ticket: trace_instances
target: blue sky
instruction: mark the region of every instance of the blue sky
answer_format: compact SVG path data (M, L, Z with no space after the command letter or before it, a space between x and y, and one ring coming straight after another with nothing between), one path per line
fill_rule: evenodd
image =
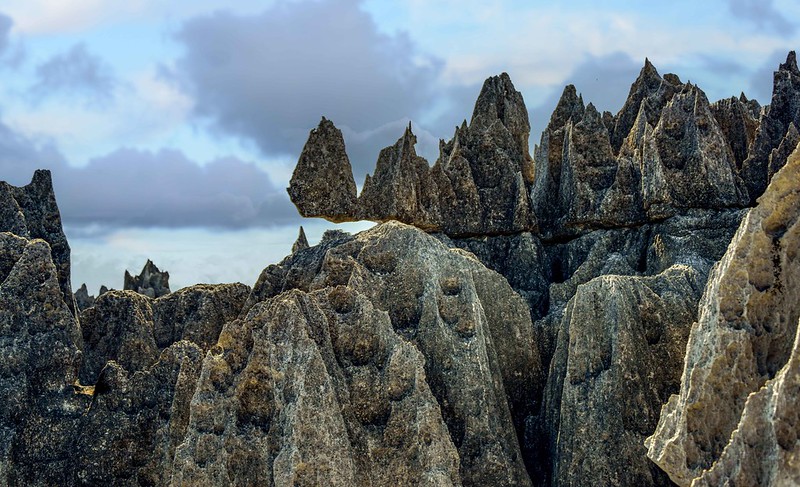
M251 285L263 267L287 254L301 221L284 190L309 130L325 115L342 128L359 185L373 166L379 149L394 142L410 119L418 136L418 150L433 163L439 138L450 138L454 127L468 116L484 78L506 71L523 94L531 116L533 147L565 84L571 83L600 109L618 111L646 56L664 73L672 72L701 86L711 101L743 92L768 104L773 71L789 51L800 46L800 4L793 0L738 0L651 2L612 1L405 1L289 0L227 2L220 0L3 0L0 9L0 179L23 185L38 166L53 169L58 200L73 250L73 283L87 282L92 292L102 283L118 288L125 267L136 272L148 257L171 272L173 288L197 282L241 281ZM312 242L331 224L306 220Z

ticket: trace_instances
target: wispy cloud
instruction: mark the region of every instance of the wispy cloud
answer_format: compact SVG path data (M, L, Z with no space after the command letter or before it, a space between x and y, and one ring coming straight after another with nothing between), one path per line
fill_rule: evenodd
M81 100L86 103L95 104L104 104L113 100L115 90L118 85L110 67L99 57L92 54L84 43L77 43L67 50L52 57L48 60L38 65L36 69L36 81L28 92L31 99L35 104L48 97L63 96Z
M759 29L770 30L783 35L793 34L797 29L797 23L790 22L785 16L781 14L775 6L773 0L727 0L730 12L736 17L754 25Z

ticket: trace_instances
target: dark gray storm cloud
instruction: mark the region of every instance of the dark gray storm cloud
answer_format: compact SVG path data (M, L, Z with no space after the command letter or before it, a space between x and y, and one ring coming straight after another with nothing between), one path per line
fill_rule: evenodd
M362 134L402 119L417 119L435 97L435 82L442 68L442 62L420 52L405 34L388 35L380 32L370 15L360 9L359 2L347 0L283 2L256 16L240 16L222 12L189 20L178 31L177 38L184 48L184 54L177 62L172 75L194 99L196 114L210 121L212 128L224 134L242 137L255 141L265 154L298 155L308 135L323 115L349 134ZM346 140L357 177L373 167L380 148L394 142L402 133L402 129L397 134L377 134Z
M299 216L283 188L274 185L268 174L255 165L233 158L222 158L201 166L176 150L164 150L156 152L120 149L103 157L91 160L86 166L78 168L70 166L54 146L21 136L0 122L0 173L2 179L16 185L28 184L35 168L46 168L52 171L55 191L64 222L68 225L87 226L92 225L107 229L130 226L149 227L213 227L230 229L269 226L298 221Z
M791 34L795 32L797 25L791 22L776 9L773 0L728 0L729 9L732 15L743 20L753 24L757 28L765 30L771 30L779 34Z
M631 85L635 80L644 63L644 59L640 60L635 60L625 53L618 52L603 56L589 56L573 70L571 74L565 79L564 84L573 84L583 97L584 103L593 103L600 111L607 110L615 114L621 109L628 95ZM562 86L551 92L544 102L534 107L529 107L529 116L532 128L531 132L532 142L539 143L541 132L545 129L561 95L564 87Z
M36 67L35 75L36 80L29 92L30 98L34 102L46 97L61 95L78 99L91 104L101 104L110 101L114 95L114 91L118 84L110 68L101 58L90 53L83 42L74 45L68 50L58 54Z

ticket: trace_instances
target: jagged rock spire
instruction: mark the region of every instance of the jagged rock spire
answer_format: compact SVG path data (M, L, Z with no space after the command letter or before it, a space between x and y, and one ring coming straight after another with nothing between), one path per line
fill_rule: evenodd
M743 178L747 184L751 205L763 193L772 175L786 163L786 150L780 158L772 157L773 150L779 147L784 138L792 135L788 133L790 125L800 126L800 73L798 69L795 51L790 51L785 63L780 64L779 69L774 73L773 92L771 102L766 113L762 118L761 122L747 158L742 165Z
M301 154L287 190L292 201L297 207L301 215L308 217L324 217L335 222L350 221L356 214L356 186L353 178L351 165L345 150L345 144L341 131L330 121L323 117L318 126L311 131L307 142Z
M628 98L616 118L616 125L611 136L612 146L617 153L633 126L642 104L646 102L648 119L648 123L655 125L658 120L661 110L672 97L680 88L681 84L677 76L661 77L653 64L646 58L645 63L629 92Z
M292 254L304 249L309 248L309 244L302 226L300 226L299 230L299 234L291 249Z
M132 290L152 298L156 298L170 293L169 284L169 273L160 271L156 265L149 259L138 276L132 276L126 269L124 279L124 290Z

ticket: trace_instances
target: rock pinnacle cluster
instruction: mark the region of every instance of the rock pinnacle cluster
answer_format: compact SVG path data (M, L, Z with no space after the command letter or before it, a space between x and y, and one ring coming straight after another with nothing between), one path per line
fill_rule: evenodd
M139 276L126 275L123 291L103 289L95 299L84 286L71 294L69 250L48 171L37 171L27 187L0 183L0 379L0 485L226 486L231 485L631 486L800 485L800 259L800 74L793 51L775 72L772 99L765 107L741 94L712 103L698 86L659 72L647 59L619 113L602 112L567 85L538 144L529 150L530 123L523 99L506 73L485 80L470 120L459 125L432 165L415 153L416 138L410 124L395 143L379 152L375 169L357 191L342 132L325 117L309 136L287 190L301 215L334 221L373 220L381 224L355 235L331 229L313 246L301 228L288 256L263 268L253 284L199 284L170 292L168 276L148 260Z

